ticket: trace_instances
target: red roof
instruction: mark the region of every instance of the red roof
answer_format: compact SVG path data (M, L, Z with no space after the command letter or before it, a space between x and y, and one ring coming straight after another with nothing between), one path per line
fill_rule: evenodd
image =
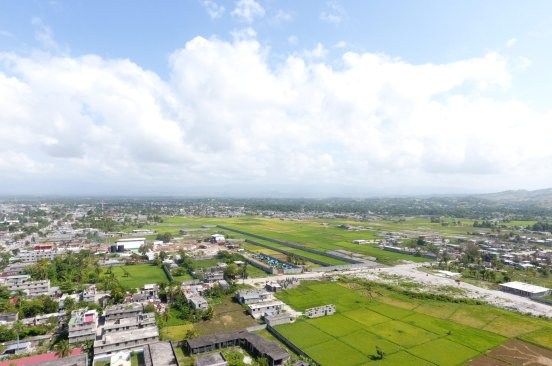
M28 365L39 364L48 361L54 360L60 358L53 352L49 353L32 356L11 360L0 362L0 366L7 366L11 365L22 366ZM81 348L76 348L71 350L70 356L75 356L81 354Z
M89 323L93 322L93 318L94 319L93 315L86 315L85 318L85 323Z
M51 244L45 244L41 245L36 245L34 246L34 250L51 249L53 248L53 245Z

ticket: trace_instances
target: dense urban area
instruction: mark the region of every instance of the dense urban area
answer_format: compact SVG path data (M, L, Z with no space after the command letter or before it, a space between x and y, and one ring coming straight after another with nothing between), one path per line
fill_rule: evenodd
M298 200L284 199L78 198L5 198L0 201L0 365L128 365L136 366L203 365L294 365L548 365L552 364L552 209L538 195L516 199L516 191L505 194L459 197Z

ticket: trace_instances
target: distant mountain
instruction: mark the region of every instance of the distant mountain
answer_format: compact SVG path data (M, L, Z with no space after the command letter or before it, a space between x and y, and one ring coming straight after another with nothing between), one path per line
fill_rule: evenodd
M533 204L537 206L551 208L552 206L552 188L546 188L548 189L543 189L531 191L525 190L512 190L495 193L475 195L474 197L486 200L503 203L520 203Z

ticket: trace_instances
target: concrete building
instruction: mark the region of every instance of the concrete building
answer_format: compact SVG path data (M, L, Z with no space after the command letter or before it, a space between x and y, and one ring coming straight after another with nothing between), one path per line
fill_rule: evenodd
M69 330L69 343L75 343L82 342L88 340L95 340L96 336L96 332L98 324L98 314L96 310L90 310L86 309L79 309L72 312L71 317L68 324Z
M210 239L211 243L220 244L224 244L225 242L225 238L223 235L219 234L212 234Z
M266 301L272 301L274 298L272 294L265 290L253 289L248 289L246 290L241 290L237 291L235 296L237 301L241 304L251 304Z
M310 308L306 309L304 314L309 318L313 318L331 315L335 314L336 310L335 305L331 304L327 304L329 305L325 305L318 307Z
M154 343L159 341L159 334L156 326L151 327L107 333L104 333L101 340L96 340L94 343L94 355L109 354L125 350L135 349L150 343Z
M154 326L156 325L155 320L155 313L142 313L135 316L122 318L114 320L106 320L103 329L104 333L110 333L144 328Z
M90 287L86 289L82 292L80 296L80 300L84 302L95 303L96 299L96 287L94 286L90 286Z
M13 323L18 320L18 313L16 312L14 313L0 313L0 325L5 324L9 324Z
M10 276L0 279L0 286L4 286L8 288L13 295L19 291L20 291L28 297L31 298L36 297L42 295L50 295L50 281L48 280L34 281L30 280L30 276L26 275L18 275L16 276Z
M280 301L269 301L267 302L263 302L251 304L248 305L248 313L256 319L258 319L267 314L271 315L279 313L284 305L284 303Z
M260 335L243 330L233 332L216 334L193 339L189 339L185 341L185 346L188 352L193 355L216 350L228 347L240 346L248 350L253 356L260 357L266 357L270 366L277 366L284 365L290 358L289 354L284 350L275 342L269 341Z
M550 291L550 289L544 287L538 286L516 281L512 282L504 283L499 285L501 290L507 292L522 296L528 297L530 298L546 296Z
M159 341L159 334L158 329L155 323L155 315L152 313L143 313L143 308L141 304L137 303L125 304L110 306L105 309L105 323L100 329L100 339L96 338L94 345L94 352L95 356L110 355L122 351L126 351L142 349L148 345Z
M204 310L209 308L209 305L207 301L202 297L198 295L194 296L191 296L188 300L190 305L195 309L200 309Z
M293 317L288 313L283 312L281 313L270 315L265 315L263 318L266 324L270 326L274 326L282 324L287 324L292 322L293 321Z
M147 348L144 349L145 353L145 358L150 360L152 366L179 366L174 348L172 346L171 342L157 342L149 344Z
M106 321L110 321L130 317L135 317L143 312L143 308L142 304L138 303L131 303L129 304L122 304L109 306L105 309L104 316Z
M37 262L42 259L53 260L56 256L60 254L50 250L48 251L42 251L36 250L38 251L20 251L17 255L10 258L10 262L14 262L16 261L20 263L33 264Z
M276 281L270 281L265 284L265 289L268 291L273 292L277 292L282 290L282 286Z
M14 343L7 345L5 351L4 349L3 355L18 355L30 353L32 351L32 347L31 342L20 342L18 343Z

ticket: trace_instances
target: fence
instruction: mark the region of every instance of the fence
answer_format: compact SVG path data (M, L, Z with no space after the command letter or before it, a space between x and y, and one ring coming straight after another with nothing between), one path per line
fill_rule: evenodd
M174 278L164 263L162 266L162 268L164 271L167 277L171 282L174 281Z
M270 325L267 325L266 329L279 340L286 345L286 346L297 354L301 356L303 356L309 359L311 365L319 365L319 364L315 362L312 358L298 347L295 345Z
M332 265L328 263L317 259L315 259L294 253L288 251L280 248L277 248L264 244L248 239L246 239L245 242L270 249L287 255L294 256L295 256L304 260L308 261L325 266L330 266Z

